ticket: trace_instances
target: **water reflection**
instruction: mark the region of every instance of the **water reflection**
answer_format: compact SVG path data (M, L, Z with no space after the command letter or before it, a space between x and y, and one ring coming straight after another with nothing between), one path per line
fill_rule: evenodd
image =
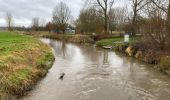
M53 49L54 53L56 57L56 60L52 68L49 72L46 78L38 84L38 85L34 90L30 92L28 96L24 97L23 100L69 100L85 100L166 100L170 99L170 79L164 75L154 70L147 65L142 63L138 63L137 61L132 58L121 56L111 51L104 50L96 47L92 45L87 46L83 45L78 45L51 40L47 39L43 39L42 41L51 45ZM63 81L59 81L58 78L62 72L65 72L66 74Z
M108 58L108 51L105 50L104 52L103 61L103 65L107 65L109 63Z

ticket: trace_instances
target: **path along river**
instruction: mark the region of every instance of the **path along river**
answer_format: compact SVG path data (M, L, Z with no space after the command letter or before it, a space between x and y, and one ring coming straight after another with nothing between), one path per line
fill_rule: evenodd
M78 45L61 42L48 39L42 39L42 41L49 44L53 49L56 59L53 66L49 71L46 77L35 86L36 87L20 100L170 100L170 78L163 74L158 71L156 71L149 65L139 62L135 59L118 54L112 51L103 50L92 45ZM62 72L66 73L63 80L58 80Z

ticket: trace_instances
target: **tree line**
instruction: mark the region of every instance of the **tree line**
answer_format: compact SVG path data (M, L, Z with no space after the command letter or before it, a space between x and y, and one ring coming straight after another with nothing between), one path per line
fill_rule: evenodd
M113 30L114 31L124 31L130 33L131 33L132 36L136 36L138 34L144 35L146 40L150 43L162 49L164 49L166 44L169 45L169 41L170 35L170 0L131 0L125 1L131 5L131 7L130 8L125 6L121 7L114 7L114 3L117 1L118 3L118 0L89 0L87 4L90 5L81 11L80 15L76 22L76 27L79 32L82 33L94 32L100 34L111 34Z
M56 33L60 33L64 34L67 28L75 29L76 33L83 34L95 33L98 34L106 34L104 35L112 34L113 31L124 31L130 33L133 37L137 34L141 34L145 36L146 36L147 40L150 40L151 43L156 44L160 48L164 48L166 43L169 38L170 34L170 0L127 0L123 2L129 3L126 5L130 5L130 7L125 5L118 7L120 6L115 7L116 2L122 1L124 0L86 0L86 6L81 10L79 15L77 19L72 24L71 22L72 16L70 8L63 2L59 2L53 10L52 21L49 22L45 25L40 25L40 19L38 18L33 18L32 21L32 25L31 29L36 31L41 30L48 30L49 32L53 31ZM7 12L6 19L8 25L8 29L11 30L12 16L9 12L8 14Z

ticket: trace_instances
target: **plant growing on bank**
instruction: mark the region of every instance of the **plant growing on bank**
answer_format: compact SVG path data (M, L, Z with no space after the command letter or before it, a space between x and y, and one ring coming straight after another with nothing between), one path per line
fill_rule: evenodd
M166 56L168 57L165 57L161 58L160 65L161 70L164 71L170 71L170 64L169 60L170 62L170 57Z

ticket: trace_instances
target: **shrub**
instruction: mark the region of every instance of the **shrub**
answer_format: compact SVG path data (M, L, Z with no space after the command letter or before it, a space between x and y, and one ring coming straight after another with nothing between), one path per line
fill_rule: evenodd
M160 62L160 66L161 70L166 71L166 70L170 70L170 57L163 57Z

